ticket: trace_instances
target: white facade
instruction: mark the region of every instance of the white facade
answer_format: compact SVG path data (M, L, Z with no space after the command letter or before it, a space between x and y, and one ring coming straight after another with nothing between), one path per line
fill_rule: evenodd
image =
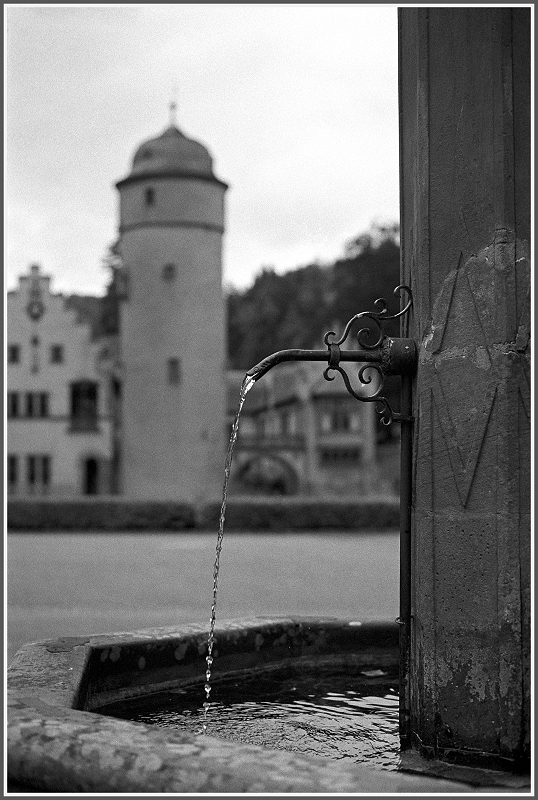
M123 379L121 481L123 494L128 498L174 499L195 502L217 498L221 492L225 449L225 371L226 343L225 308L222 287L222 237L224 229L224 194L227 187L213 175L211 159L205 147L187 138L173 125L160 136L141 145L135 154L131 173L117 184L120 195L120 249L126 286L120 309L120 348Z
M7 453L8 492L12 496L43 495L62 496L103 493L110 490L110 465L112 454L112 420L109 412L107 395L109 354L104 351L105 342L92 341L91 326L78 321L77 311L66 308L66 299L60 294L51 294L50 278L40 272L39 266L32 265L28 274L20 277L18 289L7 294L7 414L8 418Z

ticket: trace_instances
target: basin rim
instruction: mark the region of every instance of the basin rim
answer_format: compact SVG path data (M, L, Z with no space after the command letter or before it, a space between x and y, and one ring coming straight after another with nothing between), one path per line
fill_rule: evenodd
M84 701L81 683L91 657L106 652L109 662L115 648L166 645L207 638L207 627L196 624L174 627L146 629L139 631L66 638L27 644L18 652L8 668L8 775L11 780L25 786L50 791L156 793L347 793L414 792L419 781L422 792L473 791L455 782L386 771L367 766L226 741L215 737L161 729L142 723L120 720L72 707ZM393 646L398 626L392 622L365 622L322 617L262 617L222 621L216 628L216 633L231 639L294 630L337 637L342 632L365 642L377 637Z

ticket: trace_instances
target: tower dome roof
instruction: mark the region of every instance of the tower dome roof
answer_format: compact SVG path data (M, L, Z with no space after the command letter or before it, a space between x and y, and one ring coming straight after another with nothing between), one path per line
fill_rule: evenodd
M213 177L212 164L212 159L207 149L200 143L192 139L187 138L175 125L169 125L158 137L147 140L140 145L135 152L130 177L160 174L180 173L204 176L209 178Z

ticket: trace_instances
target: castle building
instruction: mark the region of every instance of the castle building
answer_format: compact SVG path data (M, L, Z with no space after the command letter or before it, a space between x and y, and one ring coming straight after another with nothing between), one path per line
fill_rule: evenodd
M198 501L219 496L224 452L226 327L222 280L222 239L224 231L224 197L227 185L214 176L211 156L203 145L187 137L173 124L159 136L143 143L135 152L130 174L116 184L120 198L119 246L126 285L120 304L120 354L123 378L122 399L122 493L127 497Z
M221 497L226 444L239 399L241 374L226 370L226 323L222 279L222 247L226 185L215 176L209 151L171 124L162 134L141 144L135 151L130 173L116 184L119 194L119 261L108 297L65 296L51 293L50 278L35 264L19 281L18 289L8 293L7 396L8 418L8 492L12 496L119 494L128 498L201 502ZM282 364L251 389L244 407L232 473L231 493L340 494L360 488L367 494L379 488L374 405L356 402L338 381L325 382L319 364ZM111 324L107 314L112 306L118 319Z
M7 486L9 495L62 496L105 493L111 491L113 411L109 392L113 345L106 337L96 338L89 305L51 292L50 277L41 272L39 265L32 264L27 275L20 276L18 288L7 295L7 405L8 431L7 440Z
M393 495L396 490L394 470L380 469L375 403L359 402L349 394L342 381L325 381L320 362L289 362L280 365L266 374L250 391L243 407L231 476L230 494L263 494L341 497L359 492L369 496L376 494ZM243 373L231 371L228 375L229 396L228 425L232 422Z

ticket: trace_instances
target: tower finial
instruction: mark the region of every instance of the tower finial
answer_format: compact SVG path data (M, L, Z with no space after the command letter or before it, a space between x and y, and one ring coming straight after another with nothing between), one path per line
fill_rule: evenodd
M173 85L172 91L172 95L171 100L169 104L169 118L170 126L176 127L176 120L177 100L176 102L177 94L177 87Z

